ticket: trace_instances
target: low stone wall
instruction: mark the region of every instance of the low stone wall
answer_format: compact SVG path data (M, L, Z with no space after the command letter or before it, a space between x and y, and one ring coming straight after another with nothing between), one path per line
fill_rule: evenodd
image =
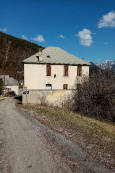
M66 101L66 99L67 101L69 96L69 99L72 95L72 91L74 90L29 90L28 89L29 93L22 94L22 103L25 104L29 103L36 104L41 104L45 105L43 104L54 106L62 107L62 106Z

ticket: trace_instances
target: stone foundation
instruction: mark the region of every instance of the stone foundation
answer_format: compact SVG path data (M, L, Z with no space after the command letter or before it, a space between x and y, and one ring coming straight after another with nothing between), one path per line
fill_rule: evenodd
M26 93L28 94L24 93L26 94L22 94L22 103L25 104L29 103L34 104L40 104L54 106L62 107L62 106L66 101L68 98L69 96L69 99L72 95L72 91L74 90L27 90L30 91Z

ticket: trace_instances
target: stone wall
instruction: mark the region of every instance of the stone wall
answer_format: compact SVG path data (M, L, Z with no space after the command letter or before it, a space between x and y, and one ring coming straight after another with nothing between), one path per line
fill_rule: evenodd
M54 106L62 107L62 106L68 99L69 98L72 96L72 91L74 90L28 90L27 95L26 92L22 96L22 103L25 104L29 103L34 104L40 104Z

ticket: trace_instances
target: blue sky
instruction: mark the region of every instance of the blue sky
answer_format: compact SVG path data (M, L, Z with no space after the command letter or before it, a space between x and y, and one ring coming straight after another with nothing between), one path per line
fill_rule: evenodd
M115 60L115 0L0 0L0 31L10 34L19 38L26 39L29 41L36 43L45 47L52 46L56 46L60 47L69 52L79 57L86 59L87 61L100 62L107 60Z

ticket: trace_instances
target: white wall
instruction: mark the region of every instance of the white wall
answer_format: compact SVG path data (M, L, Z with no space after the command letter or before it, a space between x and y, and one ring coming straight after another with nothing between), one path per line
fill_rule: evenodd
M76 79L81 79L82 77L77 76L77 66L68 65L68 76L64 76L64 65L51 65L51 76L46 76L46 64L24 64L24 86L28 88L26 89L46 89L45 86L47 83L52 84L52 89L63 89L63 84L68 84L68 89L74 89L75 87L75 83ZM89 66L83 66L82 69L82 76L89 76ZM54 78L54 76L56 73L56 78Z

